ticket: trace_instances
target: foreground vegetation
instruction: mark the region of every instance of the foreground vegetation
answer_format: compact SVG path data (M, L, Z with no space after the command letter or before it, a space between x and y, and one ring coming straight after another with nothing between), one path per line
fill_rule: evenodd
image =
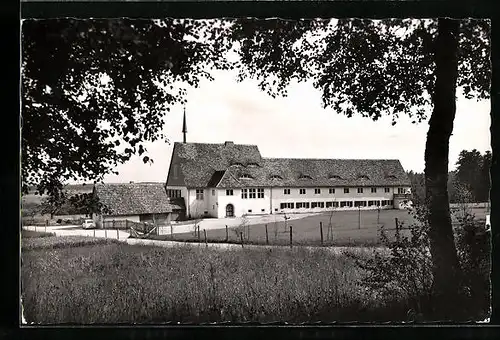
M25 317L28 322L43 323L105 323L136 322L140 323L248 321L263 322L283 321L287 322L405 320L407 307L403 302L385 301L358 287L356 283L362 274L349 257L318 250L307 250L298 248L293 250L221 250L186 247L179 247L168 249L120 244L108 244L82 247L30 250L22 253L22 289Z
M392 241L384 231L380 240L387 246L382 250L375 248L358 248L345 251L330 251L326 248L237 248L223 250L202 247L178 246L171 248L124 244L115 240L97 239L86 237L51 237L38 232L41 237L33 238L26 233L22 243L22 295L26 322L43 323L147 323L264 322L287 322L291 323L332 322L420 321L436 320L436 304L432 292L433 276L427 231L428 225L412 226L410 238L398 232ZM484 223L477 221L472 215L466 214L460 220L461 228L456 230L455 238L463 274L460 283L462 294L449 309L454 311L452 321L484 320L490 314L490 234L484 228Z

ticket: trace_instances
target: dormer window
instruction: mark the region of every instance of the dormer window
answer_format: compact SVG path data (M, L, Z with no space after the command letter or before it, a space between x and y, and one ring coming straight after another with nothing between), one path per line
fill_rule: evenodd
M272 175L271 174L270 179L275 180L282 180L283 178L279 175Z
M329 179L333 179L338 180L342 179L341 176L332 174L330 174L329 177Z
M249 167L258 167L259 165L258 164L254 162L251 162L246 165Z
M311 179L313 178L309 175L301 175L300 174L299 179Z
M240 179L253 179L251 178L253 177L248 174L242 174L240 177Z
M397 179L396 176L392 175L386 175L385 179L386 178L387 179L396 180Z
M233 162L232 161L231 166L243 166L243 164L239 162Z
M369 180L369 177L366 175L358 175L358 179L367 180Z

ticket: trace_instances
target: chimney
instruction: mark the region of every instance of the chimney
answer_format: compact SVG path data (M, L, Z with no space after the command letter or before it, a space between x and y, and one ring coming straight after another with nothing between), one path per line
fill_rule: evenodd
M234 144L235 143L231 141L227 141L223 144L226 146L233 146Z

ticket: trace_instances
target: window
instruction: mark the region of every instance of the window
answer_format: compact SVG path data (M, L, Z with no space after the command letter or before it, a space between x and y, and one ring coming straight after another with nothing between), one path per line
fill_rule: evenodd
M377 188L376 187L372 187L371 189L371 193L376 193L377 192Z
M299 189L299 194L304 195L306 194L306 189Z
M358 175L358 179L362 179L366 180L370 178L369 177L365 175Z
M405 194L406 193L406 189L404 188L398 188L398 194Z
M309 175L301 175L300 174L299 179L311 179L313 178Z
M285 195L289 195L290 193L290 189L284 189L284 193Z
M278 211L278 208L275 208L275 212Z
M338 175L329 175L329 179L340 179L342 178Z
M349 193L349 188L344 188L344 193Z
M335 188L329 188L329 194L335 194Z
M180 198L181 196L181 190L173 189L167 189L167 196L170 198Z
M365 201L355 201L354 204L355 207L365 207L367 206L367 202Z
M340 203L340 207L351 207L353 206L353 202L351 201L341 201Z
M321 208L324 208L325 206L325 202L318 202L318 206Z
M339 202L333 201L329 201L331 202L326 202L326 208L337 208L339 206Z
M226 189L226 195L229 196L233 196L234 192L233 193L233 189Z
M196 189L196 200L203 200L204 198L204 190L202 189Z
M261 212L264 212L265 210L266 209L261 209Z
M390 200L389 203L390 206L393 206L394 205L394 201L392 200Z
M264 189L262 188L258 189L257 190L257 197L260 198L264 198Z
M250 213L253 211L250 209L247 211Z
M243 199L247 199L248 197L248 189L241 189L241 198Z
M317 202L312 202L311 204L311 208L316 208L317 206Z
M270 178L274 180L282 180L283 178L281 176L277 175L272 175Z
M284 203L280 203L280 209L293 209L294 207L294 203L292 202L286 202Z
M249 167L257 167L258 165L258 164L254 162L250 162L246 165Z
M256 189L254 188L250 189L248 189L249 191L249 198L251 199L255 199L256 197Z
M252 177L248 174L242 174L240 177L240 179L252 179Z
M296 207L297 209L304 208L309 208L309 202L298 202L296 203Z
M357 188L357 193L363 193L363 188L359 187L361 188Z
M371 206L375 206L377 202L378 201L368 201L368 206L370 207Z
M215 189L212 189L212 196L215 196Z
M385 193L389 193L390 192L390 188L385 187L387 188L384 189Z
M321 189L317 188L315 188L315 194L320 194L321 193Z

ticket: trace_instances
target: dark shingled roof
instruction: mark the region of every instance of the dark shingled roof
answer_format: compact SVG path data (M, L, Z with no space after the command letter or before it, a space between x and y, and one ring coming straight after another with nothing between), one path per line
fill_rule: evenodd
M238 163L245 165L252 163L261 164L261 156L257 146L253 145L227 144L229 145L221 144L189 143L177 143L175 148L181 164L180 168L184 176L186 187L205 187L210 183L217 181L217 176L222 177L222 173L215 173L219 171L224 171L233 164Z
M109 215L132 215L168 213L181 208L176 204L169 201L163 183L141 183L107 184L95 184L95 192L100 202L106 206L110 211Z
M212 187L227 188L250 187L296 187L363 186L389 186L410 185L410 182L399 160L351 159L296 159L274 158L261 158L258 148L254 145L223 144L179 143L182 147L178 149L178 154L187 187Z

